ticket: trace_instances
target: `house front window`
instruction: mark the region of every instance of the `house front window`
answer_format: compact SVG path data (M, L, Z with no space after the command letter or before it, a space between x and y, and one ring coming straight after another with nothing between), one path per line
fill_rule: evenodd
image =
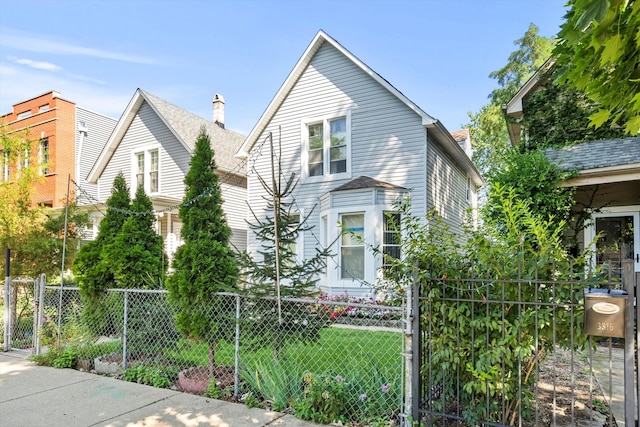
M344 174L349 172L350 114L338 117L308 121L304 122L304 132L303 136L304 142L303 171L307 177L327 176L331 175Z
M145 158L145 153L138 153L136 156L137 163L136 180L136 188L140 187L144 188L144 172L145 166L144 168Z
M149 153L150 155L150 192L153 193L158 192L158 169L159 163L158 150L154 150Z
M133 194L138 187L142 187L147 194L159 193L160 183L160 164L159 149L154 147L144 148L132 153L132 174L133 184L131 189Z
M47 138L45 138L40 140L39 149L39 153L40 173L43 175L47 175L49 172L49 142Z
M364 224L364 214L345 214L341 215L342 232L340 250L340 279L354 279L363 280L365 275L364 266L365 251L364 242L364 237L365 233Z
M0 150L2 165L2 178L4 181L8 181L10 177L10 159L9 152L6 150L2 150L1 152Z
M394 270L393 261L399 259L401 254L401 248L400 244L401 240L400 224L401 218L400 214L396 212L385 212L383 216L383 228L382 251L383 256L382 265L383 271L388 274Z

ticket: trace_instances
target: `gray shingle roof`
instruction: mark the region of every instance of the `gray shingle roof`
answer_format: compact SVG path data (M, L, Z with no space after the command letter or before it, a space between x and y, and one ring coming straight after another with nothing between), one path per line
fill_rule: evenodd
M406 188L378 180L377 180L367 176L360 176L348 182L333 189L332 192L349 190L366 189L374 188L397 189L403 190Z
M235 170L242 161L234 157L235 154L241 146L245 138L244 136L231 130L222 128L218 125L172 104L145 91L141 90L148 102L152 103L155 109L166 121L189 148L193 150L201 127L204 126L211 140L211 145L214 151L216 164L218 168L228 171L233 171L241 175L245 173L243 170Z
M587 170L607 167L618 166L640 163L640 137L631 137L620 139L600 140L578 144L570 147L546 149L544 153L551 163L557 164L563 170Z

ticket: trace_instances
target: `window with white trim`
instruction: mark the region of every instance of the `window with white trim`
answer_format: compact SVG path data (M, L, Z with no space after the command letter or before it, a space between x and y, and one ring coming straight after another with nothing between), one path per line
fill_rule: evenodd
M400 243L401 233L400 231L401 219L400 213L396 212L384 212L383 217L383 228L382 251L383 256L382 267L384 272L392 272L394 268L393 264L393 260L400 259L401 251Z
M363 280L365 275L364 266L365 249L364 244L364 214L341 214L342 234L340 248L340 279L354 279Z
M159 150L156 148L150 148L132 153L132 177L134 186L131 189L133 194L138 187L142 187L147 194L150 194L159 192L159 172L160 167Z
M312 120L305 123L303 132L304 144L303 167L304 174L308 177L324 176L349 173L350 131L350 114L326 119Z
M141 187L145 188L144 187L144 170L145 154L144 152L142 153L138 153L136 156L136 188Z
M159 161L159 157L158 150L154 150L149 152L150 156L150 168L149 177L150 186L149 191L152 193L158 192L158 177Z

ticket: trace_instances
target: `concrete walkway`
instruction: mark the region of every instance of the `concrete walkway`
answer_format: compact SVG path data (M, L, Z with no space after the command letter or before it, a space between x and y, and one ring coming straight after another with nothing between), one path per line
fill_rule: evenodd
M593 373L602 389L605 397L610 405L612 413L614 417L618 427L625 427L625 417L624 370L624 352L623 348L611 347L611 354L608 346L602 346L600 344L592 354L592 367Z
M165 389L161 389L69 369L60 369L38 366L26 359L27 354L16 352L0 353L0 425L15 427L61 426L157 427L181 426L186 427L208 426L223 427L251 427L266 426L289 427L310 427L319 425L299 420L290 415L257 409L249 409L245 405L221 401Z

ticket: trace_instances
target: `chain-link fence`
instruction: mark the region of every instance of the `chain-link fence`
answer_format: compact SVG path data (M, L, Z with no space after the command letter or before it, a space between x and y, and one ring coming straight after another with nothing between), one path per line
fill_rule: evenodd
M4 332L0 337L0 343L5 350L13 349L16 350L28 350L33 348L34 342L34 336L33 332L35 328L34 305L36 285L36 280L27 278L17 278L11 280L10 292L6 296L4 292L0 296L0 312L3 313L0 323L0 330ZM5 289L3 281L0 289Z
M403 308L347 298L289 299L259 299L233 294L215 294L205 307L191 307L190 317L184 317L170 301L166 291L130 289L109 291L96 300L84 301L76 288L47 286L39 326L40 346L74 344L77 349L77 365L102 373L117 373L126 379L164 387L174 386L188 392L203 393L216 398L240 399L249 405L266 404L280 412L293 407L299 416L321 422L329 422L338 419L348 422L366 422L377 419L393 419L401 413L403 389ZM194 318L208 319L208 331L196 331L198 336L209 336L207 340L195 341L179 330L198 328L192 323Z

